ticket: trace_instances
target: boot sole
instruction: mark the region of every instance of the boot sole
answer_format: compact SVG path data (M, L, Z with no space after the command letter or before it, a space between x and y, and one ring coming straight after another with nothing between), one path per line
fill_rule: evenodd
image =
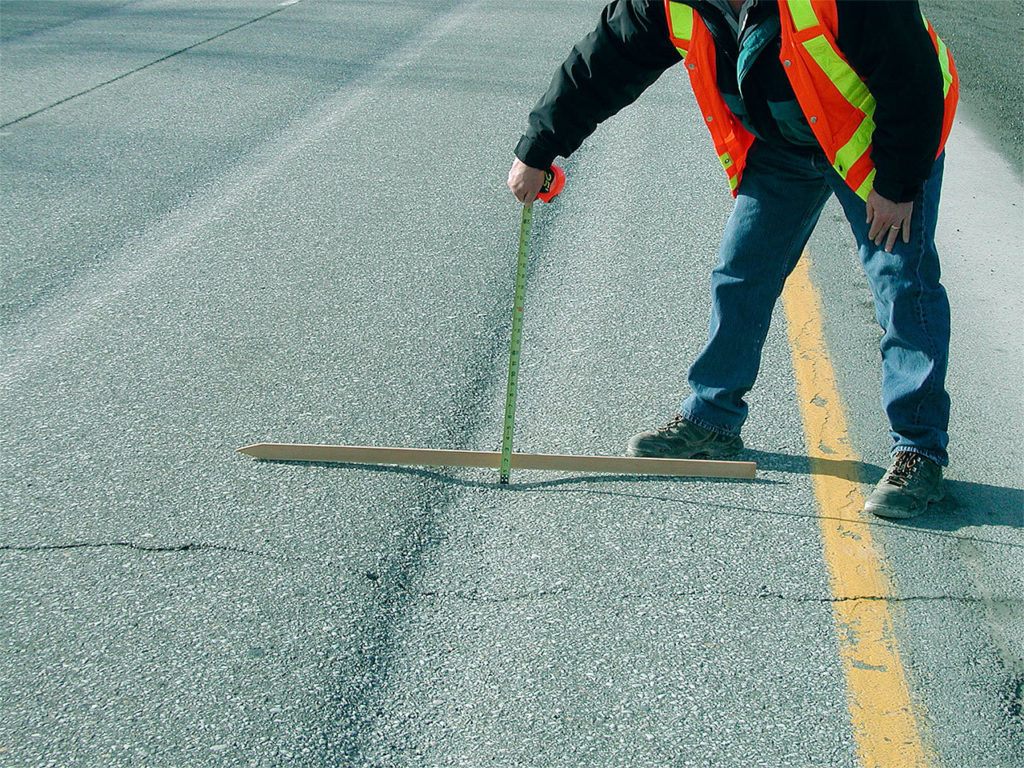
M932 506L941 504L946 498L944 492L942 495L927 500L923 506L914 510L905 510L883 507L865 502L864 511L884 519L900 520L911 519L923 515L932 510Z

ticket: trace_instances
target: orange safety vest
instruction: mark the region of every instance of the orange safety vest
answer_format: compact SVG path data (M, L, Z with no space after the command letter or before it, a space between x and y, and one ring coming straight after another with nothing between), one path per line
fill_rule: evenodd
M875 99L838 47L838 14L835 0L779 0L781 27L781 61L802 112L822 149L836 171L864 201L872 188L876 170L870 156L874 124ZM731 112L718 90L714 41L710 31L691 6L672 0L664 0L670 38L682 57L696 98L735 197L754 137ZM942 152L952 124L958 99L958 76L952 56L929 22L921 17L936 49L942 73L945 104L944 117L938 152Z

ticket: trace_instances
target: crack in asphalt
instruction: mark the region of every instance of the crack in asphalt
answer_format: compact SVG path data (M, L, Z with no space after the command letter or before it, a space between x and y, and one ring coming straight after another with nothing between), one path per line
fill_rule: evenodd
M413 590L403 587L411 595L418 598L452 598L468 602L481 603L504 603L561 596L567 594L572 590L568 585L546 589L528 591L506 595L490 594L476 590Z
M664 592L626 592L599 595L604 599L699 598L728 597L754 600L775 599L787 602L821 604L862 601L909 602L953 602L967 604L985 603L985 598L961 595L864 595L823 597L810 595L793 595L765 590L750 592L734 590L679 590ZM147 553L179 553L205 551L219 551L254 556L282 562L286 559L263 552L225 545L196 542L173 545L146 545L128 541L76 542L54 544L0 545L0 552L39 552L84 549L120 548ZM398 581L397 588L409 597L453 599L479 603L504 603L528 600L538 600L569 595L574 591L571 585L563 585L508 594L488 593L479 589L457 590L433 589L418 590ZM347 568L352 574L361 573L370 581L378 583L382 580L380 574ZM1003 602L1020 603L1024 601L1008 598ZM592 593L581 596L597 596Z
M685 590L661 592L625 592L610 594L591 593L582 596L599 598L606 600L685 598L707 598L726 597L753 600L773 599L788 602L806 604L830 604L852 602L882 602L893 603L916 602L949 602L967 604L983 603L982 598L963 595L940 594L936 595L860 595L838 596L793 595L765 590L754 592L731 590ZM475 603L504 603L528 600L540 600L568 595L573 592L573 587L566 585L507 594L489 593L474 589L464 590L414 590L402 584L401 588L415 598L432 598L453 599Z
M49 544L9 545L0 545L0 552L40 552L85 549L119 548L149 553L176 553L206 551L220 551L259 557L271 560L281 561L283 559L267 553L233 546L198 542L190 542L173 545L147 545L129 541L121 540L104 542L73 542Z

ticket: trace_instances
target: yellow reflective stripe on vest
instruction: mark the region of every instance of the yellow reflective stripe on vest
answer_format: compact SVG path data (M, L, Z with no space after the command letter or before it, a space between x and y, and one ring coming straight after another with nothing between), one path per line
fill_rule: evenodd
M876 103L868 88L853 69L836 52L830 43L822 34L804 42L803 46L848 102L865 113L865 117L852 136L836 153L832 164L842 178L846 179L848 171L863 155L869 152L875 127L873 119Z
M669 12L671 25L670 34L672 37L689 42L692 38L693 28L693 8L682 3L676 2L669 2Z
M819 21L810 0L790 0L787 4L797 32L819 25Z
M866 201L873 188L873 183L876 175L876 171L873 167L856 192L856 194L862 199Z
M940 66L943 78L943 93L944 97L947 95L952 83L952 75L950 67L950 57L946 45L936 33L935 38L937 42L937 52ZM927 31L931 34L933 29L922 12L922 19Z
M719 155L719 159L721 164L726 171L727 176L730 187L730 190L735 190L739 183L739 177L735 170L731 171L729 170L733 168L734 163L730 153L729 152L725 152Z
M869 114L874 114L875 101L868 88L853 69L836 52L824 35L819 35L804 42L803 46L848 102L853 106Z
M938 44L938 53L940 66L943 78L943 90L944 98L949 92L952 82L952 75L950 67L950 58L945 44L937 35L936 37Z
M684 42L688 47L692 39L694 18L693 8L680 2L669 2L670 36L674 42ZM686 58L688 54L688 49L675 45L676 49L682 58Z
M837 151L833 164L838 173L844 178L851 167L869 149L875 127L872 115L867 115L863 120L847 143Z

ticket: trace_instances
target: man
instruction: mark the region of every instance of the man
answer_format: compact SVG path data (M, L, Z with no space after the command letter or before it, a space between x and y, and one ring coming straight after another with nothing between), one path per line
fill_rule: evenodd
M507 185L520 202L532 202L554 157L571 155L598 124L632 102L666 70L682 60L736 201L724 234L712 280L712 311L707 344L688 372L691 393L668 424L633 436L626 449L630 456L729 458L743 449L739 433L748 413L744 396L754 384L773 307L828 198L835 193L850 223L875 300L877 319L882 328L882 400L893 438L891 466L867 500L866 510L887 518L911 518L942 498L942 467L947 465L949 398L944 386L949 340L949 306L940 278L934 236L943 165L943 148L955 111L958 81L951 56L923 18L916 0L873 2L866 0L615 0L605 8L596 30L577 44L530 115L528 129L517 146Z

